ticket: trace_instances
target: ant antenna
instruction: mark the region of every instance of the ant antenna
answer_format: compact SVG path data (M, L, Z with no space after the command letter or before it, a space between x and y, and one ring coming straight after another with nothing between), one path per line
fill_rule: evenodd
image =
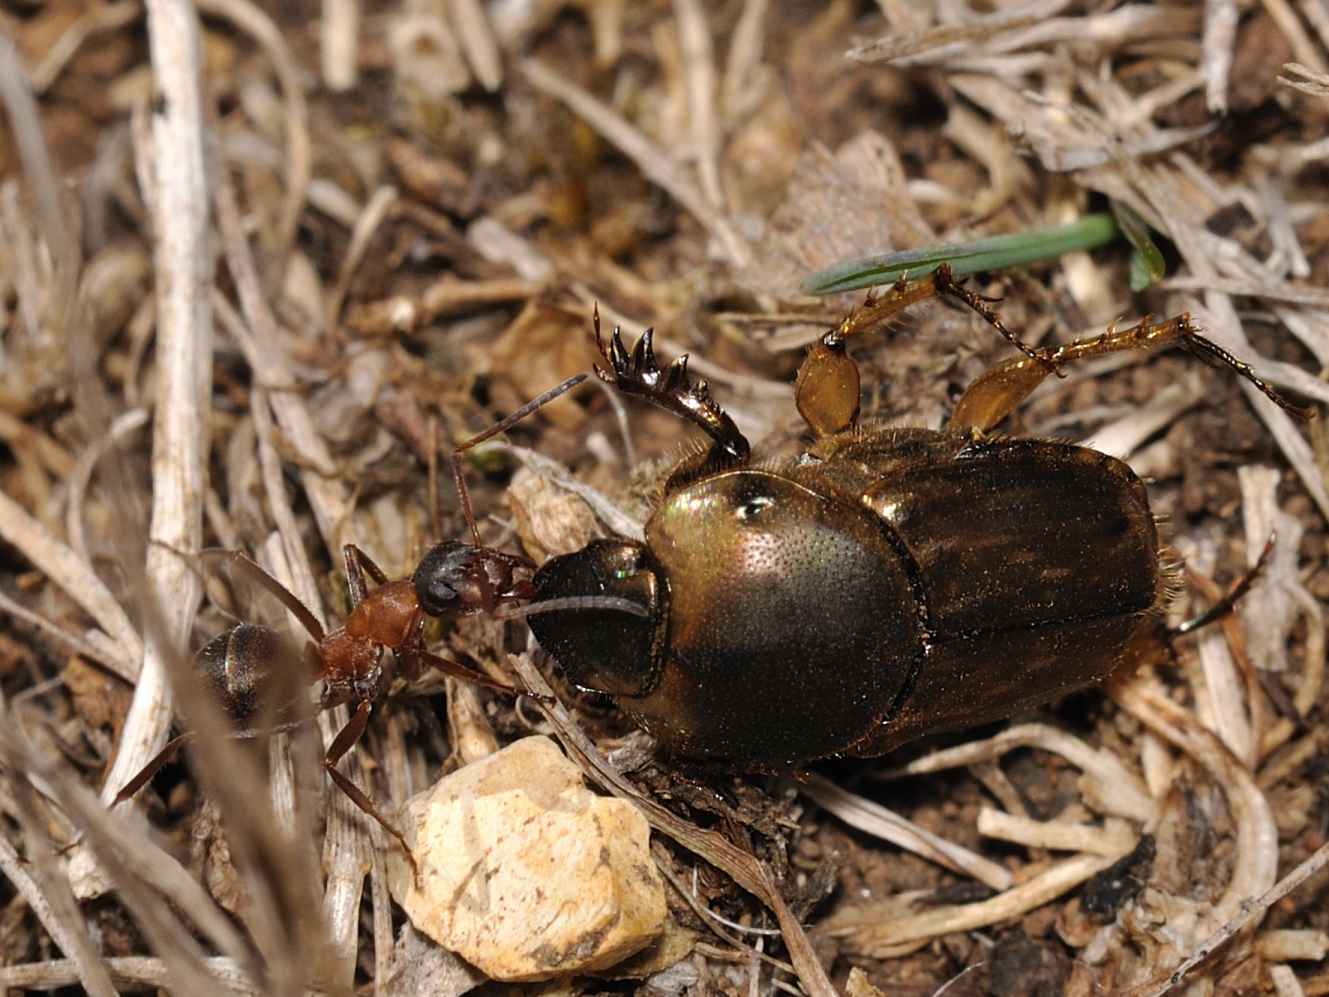
M476 547L482 546L467 487L465 483L461 461L461 453L503 432L567 392L579 385L589 377L588 373L580 373L547 390L492 426L455 447L449 458L455 486L457 490L463 514Z

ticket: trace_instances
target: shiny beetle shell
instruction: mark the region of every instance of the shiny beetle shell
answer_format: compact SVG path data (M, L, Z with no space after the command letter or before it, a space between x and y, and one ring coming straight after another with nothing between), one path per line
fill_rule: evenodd
M974 442L958 435L912 429L833 437L783 467L720 470L670 492L646 526L646 543L606 542L549 561L534 577L538 598L607 593L639 600L651 616L588 612L531 616L535 636L579 685L611 693L633 719L680 755L779 769L833 754L880 754L914 737L996 719L1106 677L1134 637L1157 623L1165 587L1155 527L1142 484L1124 463L1089 449L1032 440Z
M595 338L607 366L595 373L623 393L647 400L704 430L711 443L686 455L670 472L643 541L605 540L547 562L533 577L536 600L568 599L568 607L531 615L530 628L575 684L605 693L676 754L752 769L787 769L827 755L879 755L913 738L1004 718L1105 678L1171 639L1162 619L1170 582L1144 486L1123 462L1093 450L1060 442L1002 437L992 432L1040 383L1067 364L1117 352L1177 346L1236 372L1286 411L1307 417L1237 359L1201 334L1186 315L1138 324L1036 351L1020 342L982 299L957 285L944 266L926 277L900 281L828 331L807 351L795 387L795 403L816 442L787 460L753 462L747 440L701 382L688 379L685 356L662 368L656 363L649 329L629 352L616 329L606 345L595 320ZM847 338L882 327L895 312L927 297L953 297L983 316L1021 352L983 372L958 399L945 431L859 425L859 374L844 345ZM636 612L600 608L585 596L627 599Z

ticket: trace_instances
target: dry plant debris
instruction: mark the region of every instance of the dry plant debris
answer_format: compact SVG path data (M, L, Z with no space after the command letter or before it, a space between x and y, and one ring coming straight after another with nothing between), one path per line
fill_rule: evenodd
M0 89L7 115L0 209L0 989L175 992L465 994L486 977L414 930L391 901L391 840L325 784L318 757L347 716L335 712L265 743L233 742L192 671L190 653L241 614L276 613L241 592L235 605L180 552L216 546L249 551L323 621L345 615L340 547L352 539L399 578L430 541L462 535L456 500L428 476L451 446L590 362L584 335L592 304L632 335L653 324L662 354L685 352L750 438L782 441L798 430L789 388L800 348L856 301L799 298L800 279L845 258L1065 223L1115 200L1151 224L1170 255L1164 285L1132 296L1125 248L1108 247L984 283L1028 343L1088 335L1126 314L1192 312L1213 339L1307 402L1329 403L1329 18L1316 2L1095 5L1069 0L979 5L725 0L641 4L427 0L381 4L45 0L0 10ZM574 709L551 711L449 680L392 699L342 769L389 810L534 731L554 734L593 783L627 800L656 830L649 859L666 884L666 937L633 960L540 993L1329 994L1329 740L1325 696L1329 435L1297 424L1247 386L1174 355L1092 364L1038 390L1011 430L1091 440L1149 477L1152 501L1187 572L1177 620L1215 597L1277 536L1263 579L1236 613L1138 674L1016 722L866 763L826 763L804 779L733 778L717 793L659 757L604 704L553 684ZM466 469L485 542L543 557L605 534L637 535L681 435L676 423L589 387L471 454ZM962 386L1006 348L969 316L932 305L860 353L867 413L937 427ZM532 670L520 624L478 618L428 633L441 652L498 676ZM106 806L176 725L200 732L189 765L168 765L133 805Z

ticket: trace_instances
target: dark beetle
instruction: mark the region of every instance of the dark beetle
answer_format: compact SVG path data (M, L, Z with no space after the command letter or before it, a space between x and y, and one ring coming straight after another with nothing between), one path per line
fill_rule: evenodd
M530 616L531 631L577 686L610 695L634 720L679 756L714 760L742 769L784 770L827 755L879 755L915 737L999 719L1105 678L1160 629L1170 580L1144 485L1124 462L1069 443L997 437L990 432L1048 375L1066 363L1111 352L1178 344L1236 370L1284 408L1292 408L1232 356L1199 335L1187 316L1132 327L1008 360L983 373L964 393L944 431L858 425L859 379L843 343L921 297L949 294L963 300L1019 345L982 300L956 286L944 270L922 280L902 281L824 335L802 363L796 389L797 406L817 438L802 454L775 462L753 462L748 442L710 397L705 382L689 382L683 357L661 371L647 331L629 356L616 329L607 350L595 331L609 370L595 369L600 378L704 428L711 446L683 459L666 478L663 500L645 526L645 542L608 538L549 561L533 575L536 602L567 598L569 607ZM626 598L636 612L579 608L575 599L590 596Z

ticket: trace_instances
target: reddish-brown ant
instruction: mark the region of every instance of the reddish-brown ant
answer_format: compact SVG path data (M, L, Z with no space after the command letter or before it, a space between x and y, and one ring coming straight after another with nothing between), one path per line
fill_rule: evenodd
M617 610L639 616L641 609L623 598L589 595L547 600L528 606L534 592L529 577L536 567L525 557L482 545L461 471L460 456L466 450L500 432L582 382L584 374L569 379L455 449L450 456L463 514L474 543L442 542L425 553L410 578L391 580L361 549L348 543L343 550L352 610L340 627L327 632L298 597L243 553L214 549L201 552L199 558L225 563L272 594L301 623L310 638L303 651L310 682L323 681L319 710L351 703L355 711L324 753L324 767L339 789L411 852L400 832L379 812L370 798L335 767L365 732L373 704L383 699L396 677L414 681L428 668L503 692L521 691L425 649L423 631L426 617L450 619L482 614L509 619L533 613L576 610ZM254 729L263 708L272 709L285 656L278 632L263 625L240 623L208 642L196 655L197 664L240 737L292 728L295 703L276 703L276 726ZM193 737L187 733L175 737L117 793L116 804L133 796ZM392 663L385 663L384 649L393 650ZM365 575L378 585L369 591Z
M503 615L502 607L530 600L530 561L489 547L444 543L429 549L410 578L392 580L354 544L343 548L352 609L342 625L328 632L293 593L243 553L221 550L202 551L200 559L224 562L274 595L310 635L303 651L310 682L323 681L319 710L350 703L354 712L325 752L324 765L334 784L406 848L401 833L380 813L368 795L335 768L338 762L363 736L373 704L383 698L396 676L413 681L428 668L501 691L517 692L513 687L425 649L423 632L426 616L457 618L477 614ZM195 655L199 668L241 737L263 733L249 726L271 702L284 658L279 634L267 626L242 623L213 638ZM117 793L116 804L135 795L192 736L188 733L175 737ZM275 730L290 728L294 704L277 704ZM394 658L385 661L383 650L392 649ZM368 591L366 575L378 586Z

